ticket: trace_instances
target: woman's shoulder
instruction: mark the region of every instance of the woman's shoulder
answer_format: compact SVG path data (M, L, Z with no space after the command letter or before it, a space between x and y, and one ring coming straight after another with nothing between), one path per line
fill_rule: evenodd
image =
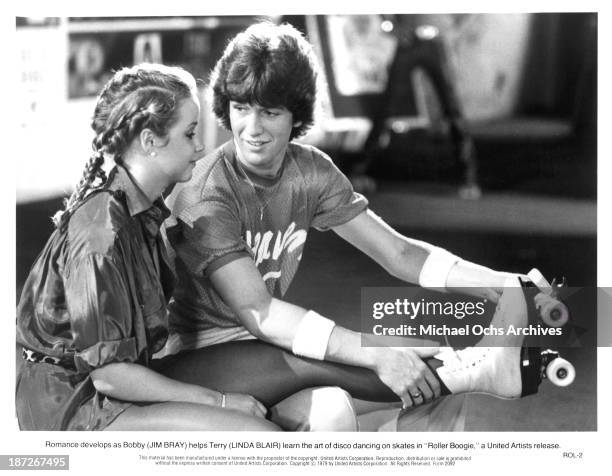
M71 249L83 254L91 253L102 254L108 254L112 252L117 240L118 235L124 232L127 228L132 226L132 221L126 206L124 193L120 191L101 190L95 192L78 207L70 217L67 227L67 240Z

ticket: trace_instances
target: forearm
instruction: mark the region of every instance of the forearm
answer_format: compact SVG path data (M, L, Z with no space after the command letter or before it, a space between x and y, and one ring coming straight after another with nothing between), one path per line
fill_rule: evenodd
M425 242L406 237L396 231L368 209L349 222L334 229L340 236L368 255L394 276L406 282L432 288L448 288L473 294L477 293L473 288L490 288L498 291L502 288L509 273L498 272L466 261L440 248ZM493 292L484 293L480 292L476 295L490 294L492 298Z
M521 274L498 271L464 260L458 260L451 269L446 279L446 286L450 289L457 289L473 287L487 287L502 288L505 282L509 277L516 276L521 276L525 278L527 277Z
M420 283L424 266L432 253L446 251L432 245L422 242L401 237L400 242L396 247L397 251L393 257L387 259L385 267L391 274L404 281L416 284ZM502 286L510 273L501 272L464 260L459 256L454 256L452 265L448 271L445 281L445 286L451 288L473 287Z
M220 405L221 393L196 385L188 384L168 378L144 366L133 363L112 363L91 371L91 375L94 385L99 392L118 399L136 402L190 402L213 405Z
M326 352L326 360L367 368L372 370L376 370L377 357L376 347L362 347L362 337L360 333L349 330L340 326L336 326L332 332L329 339Z
M398 337L394 340L394 347L388 346L383 346L379 347L373 346L363 345L363 334L339 326L335 326L330 336L327 347L325 358L327 360L350 365L368 368L376 371L382 360L399 351L411 350L420 357L425 358L436 354L439 350L439 344L434 341L406 337L402 338Z
M417 283L423 287L457 292L476 297L484 298L496 302L503 291L506 281L510 277L520 276L527 279L525 275L498 271L463 259L443 249L431 246L421 264L415 267L414 260L409 257L416 253L421 253L424 247L410 243L405 245L404 250L396 255L395 259L390 260L392 264L389 272L400 279L412 283Z
M407 238L400 235L394 238L395 243L391 253L386 252L382 253L382 257L376 260L388 273L397 278L408 283L415 284L419 284L419 278L424 265L431 253L435 248L434 246L424 242Z
M301 307L284 301L272 297L259 303L242 307L236 310L239 317L243 325L257 338L264 341L286 349L291 350L299 324L304 316L308 311Z
M369 209L351 221L333 229L337 234L374 260L390 274L406 282L417 284L420 271L423 265L434 246L422 241L406 237L395 230Z
M308 311L298 306L277 299L273 299L266 312L253 310L248 314L261 316L258 320L248 319L251 328L256 321L256 326L251 331L260 339L293 352L296 336L300 332L299 326ZM387 348L362 346L362 334L345 328L336 324L323 344L325 349L324 356L325 360L376 370L381 360L389 353ZM436 351L437 343L420 339L397 338L396 345L406 348L410 348L420 355L430 355ZM314 335L311 343L315 345L315 340L324 338L321 332Z

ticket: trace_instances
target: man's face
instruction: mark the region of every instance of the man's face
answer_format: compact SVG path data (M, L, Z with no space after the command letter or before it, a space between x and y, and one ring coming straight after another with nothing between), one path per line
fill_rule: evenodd
M293 122L293 114L283 106L271 108L263 107L257 104L240 103L230 100L229 109L230 123L238 154L238 158L243 166L253 173L263 176L271 177L275 176L281 166L293 127L301 124Z

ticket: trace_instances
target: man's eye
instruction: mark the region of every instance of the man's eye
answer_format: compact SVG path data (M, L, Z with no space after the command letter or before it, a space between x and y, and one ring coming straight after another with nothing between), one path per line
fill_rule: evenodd
M196 134L195 135L195 131L191 132L190 132L185 135L190 139L193 139L194 138Z
M265 113L267 116L272 117L276 117L281 113L274 111L266 110Z

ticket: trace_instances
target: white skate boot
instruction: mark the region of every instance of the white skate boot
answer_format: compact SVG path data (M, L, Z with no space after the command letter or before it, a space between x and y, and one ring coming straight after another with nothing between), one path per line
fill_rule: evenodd
M570 384L575 376L575 370L570 363L558 357L558 353L550 351L541 352L539 348L523 348L524 334L507 334L503 336L486 336L475 346L456 351L450 348L443 348L435 358L444 363L436 369L438 376L451 393L482 393L504 399L513 399L535 393L545 375L556 385L565 386ZM528 326L528 304L533 307L536 303L526 301L521 282L518 278L508 278L491 324L497 328L508 329L510 325L519 328Z

